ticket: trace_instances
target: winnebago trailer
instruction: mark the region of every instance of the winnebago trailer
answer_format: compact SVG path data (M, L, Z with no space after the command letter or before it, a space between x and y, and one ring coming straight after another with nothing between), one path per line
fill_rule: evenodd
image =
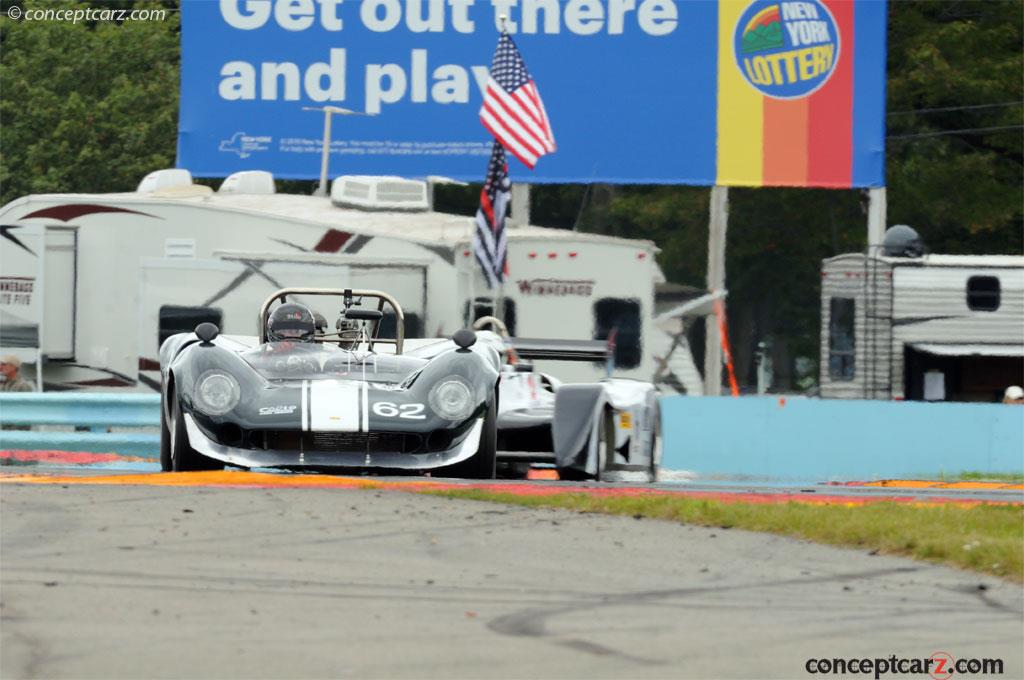
M928 255L914 257L870 256L855 253L838 256L822 261L821 397L850 398L970 401L999 401L1007 385L1020 384L1024 378L1024 257L997 255L974 256Z
M651 381L656 374L669 390L700 393L700 381L686 342L654 324L654 288L663 279L652 242L529 226L508 228L510 278L505 284L499 311L472 251L473 218L431 211L426 183L398 178L344 177L334 181L330 198L276 193L268 173L242 173L227 179L218 191L194 184L187 170L163 170L147 175L135 193L30 195L13 201L0 209L0 289L12 291L0 298L0 350L18 352L24 361L37 363L46 389L158 388L158 346L168 336L211 320L227 334L253 335L258 322L251 311L272 291L289 286L378 289L393 293L405 309L408 336L448 335L484 315L500 316L515 335L541 338L604 339L615 332L615 375ZM605 372L605 365L559 364L557 375L572 381L592 380ZM337 310L324 310L325 318L335 319Z

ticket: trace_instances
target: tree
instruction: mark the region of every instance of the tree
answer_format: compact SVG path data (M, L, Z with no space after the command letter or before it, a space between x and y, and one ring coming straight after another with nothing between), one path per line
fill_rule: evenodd
M1022 249L1022 206L1024 198L1022 175L1022 134L1024 127L1024 53L1022 49L1022 2L903 2L891 4L888 92L889 136L887 151L890 223L907 223L918 229L932 252L965 253L1019 253Z
M0 204L29 193L123 191L155 168L174 166L176 140L179 51L179 12L169 10L164 21L93 22L49 21L13 21L4 12L0 22L2 58L0 66ZM89 8L80 2L24 2L23 9ZM103 3L102 8L163 8L172 10L176 7L149 2Z

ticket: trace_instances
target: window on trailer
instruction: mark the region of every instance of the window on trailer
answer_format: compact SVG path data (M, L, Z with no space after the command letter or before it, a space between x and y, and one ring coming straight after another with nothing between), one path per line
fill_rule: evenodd
M213 323L222 329L223 314L221 308L166 305L162 305L159 311L159 320L158 347L170 336L178 333L193 332L200 323L208 322Z
M829 342L829 375L834 380L853 381L855 374L855 330L856 306L854 298L832 297L830 301Z
M642 354L641 327L641 305L638 299L602 298L594 304L594 313L595 325L593 337L598 340L607 340L614 329L615 335L615 367L628 369L640 366Z
M971 276L967 282L967 302L969 309L976 311L997 311L1000 305L1001 292L1000 281L996 276Z
M407 338L419 338L424 337L423 332L423 323L418 313L408 312L404 314L404 336ZM377 337L382 338L394 338L396 331L396 313L385 311L378 328Z

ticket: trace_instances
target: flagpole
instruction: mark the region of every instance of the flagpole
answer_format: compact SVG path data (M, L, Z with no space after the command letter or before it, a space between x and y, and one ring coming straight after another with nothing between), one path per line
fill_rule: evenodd
M504 281L502 280L495 289L496 291L493 304L494 316L502 320L503 324L505 321L505 316L502 309L503 299Z
M475 283L476 271L475 258L470 258L470 267L468 273L469 304L467 310L466 316L468 317L466 325L467 328L472 328L475 321L475 302L476 298L475 293ZM473 248L472 239L471 241L469 247Z
M504 272L502 272L502 276L495 290L495 294L492 304L493 315L498 318L504 323L506 321L503 307L504 301ZM507 20L508 18L506 14L500 14L499 18L501 33L507 33ZM508 211L506 209L506 229L508 228L507 215Z

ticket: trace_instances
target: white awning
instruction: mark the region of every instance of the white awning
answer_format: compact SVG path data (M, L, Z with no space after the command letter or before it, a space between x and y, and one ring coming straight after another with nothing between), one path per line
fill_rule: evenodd
M696 317L710 315L713 311L713 305L714 301L725 298L728 294L726 290L721 290L706 294L686 302L670 310L656 316L654 320L655 324L686 316L691 316Z
M713 305L716 300L723 299L727 296L727 291L719 290L688 301L656 316L653 320L656 327L664 332L674 336L682 332L685 327L684 320L706 316L712 314L714 309Z
M1011 357L1024 357L1024 344L953 344L931 343L914 343L910 346L919 351L940 356L968 356Z

